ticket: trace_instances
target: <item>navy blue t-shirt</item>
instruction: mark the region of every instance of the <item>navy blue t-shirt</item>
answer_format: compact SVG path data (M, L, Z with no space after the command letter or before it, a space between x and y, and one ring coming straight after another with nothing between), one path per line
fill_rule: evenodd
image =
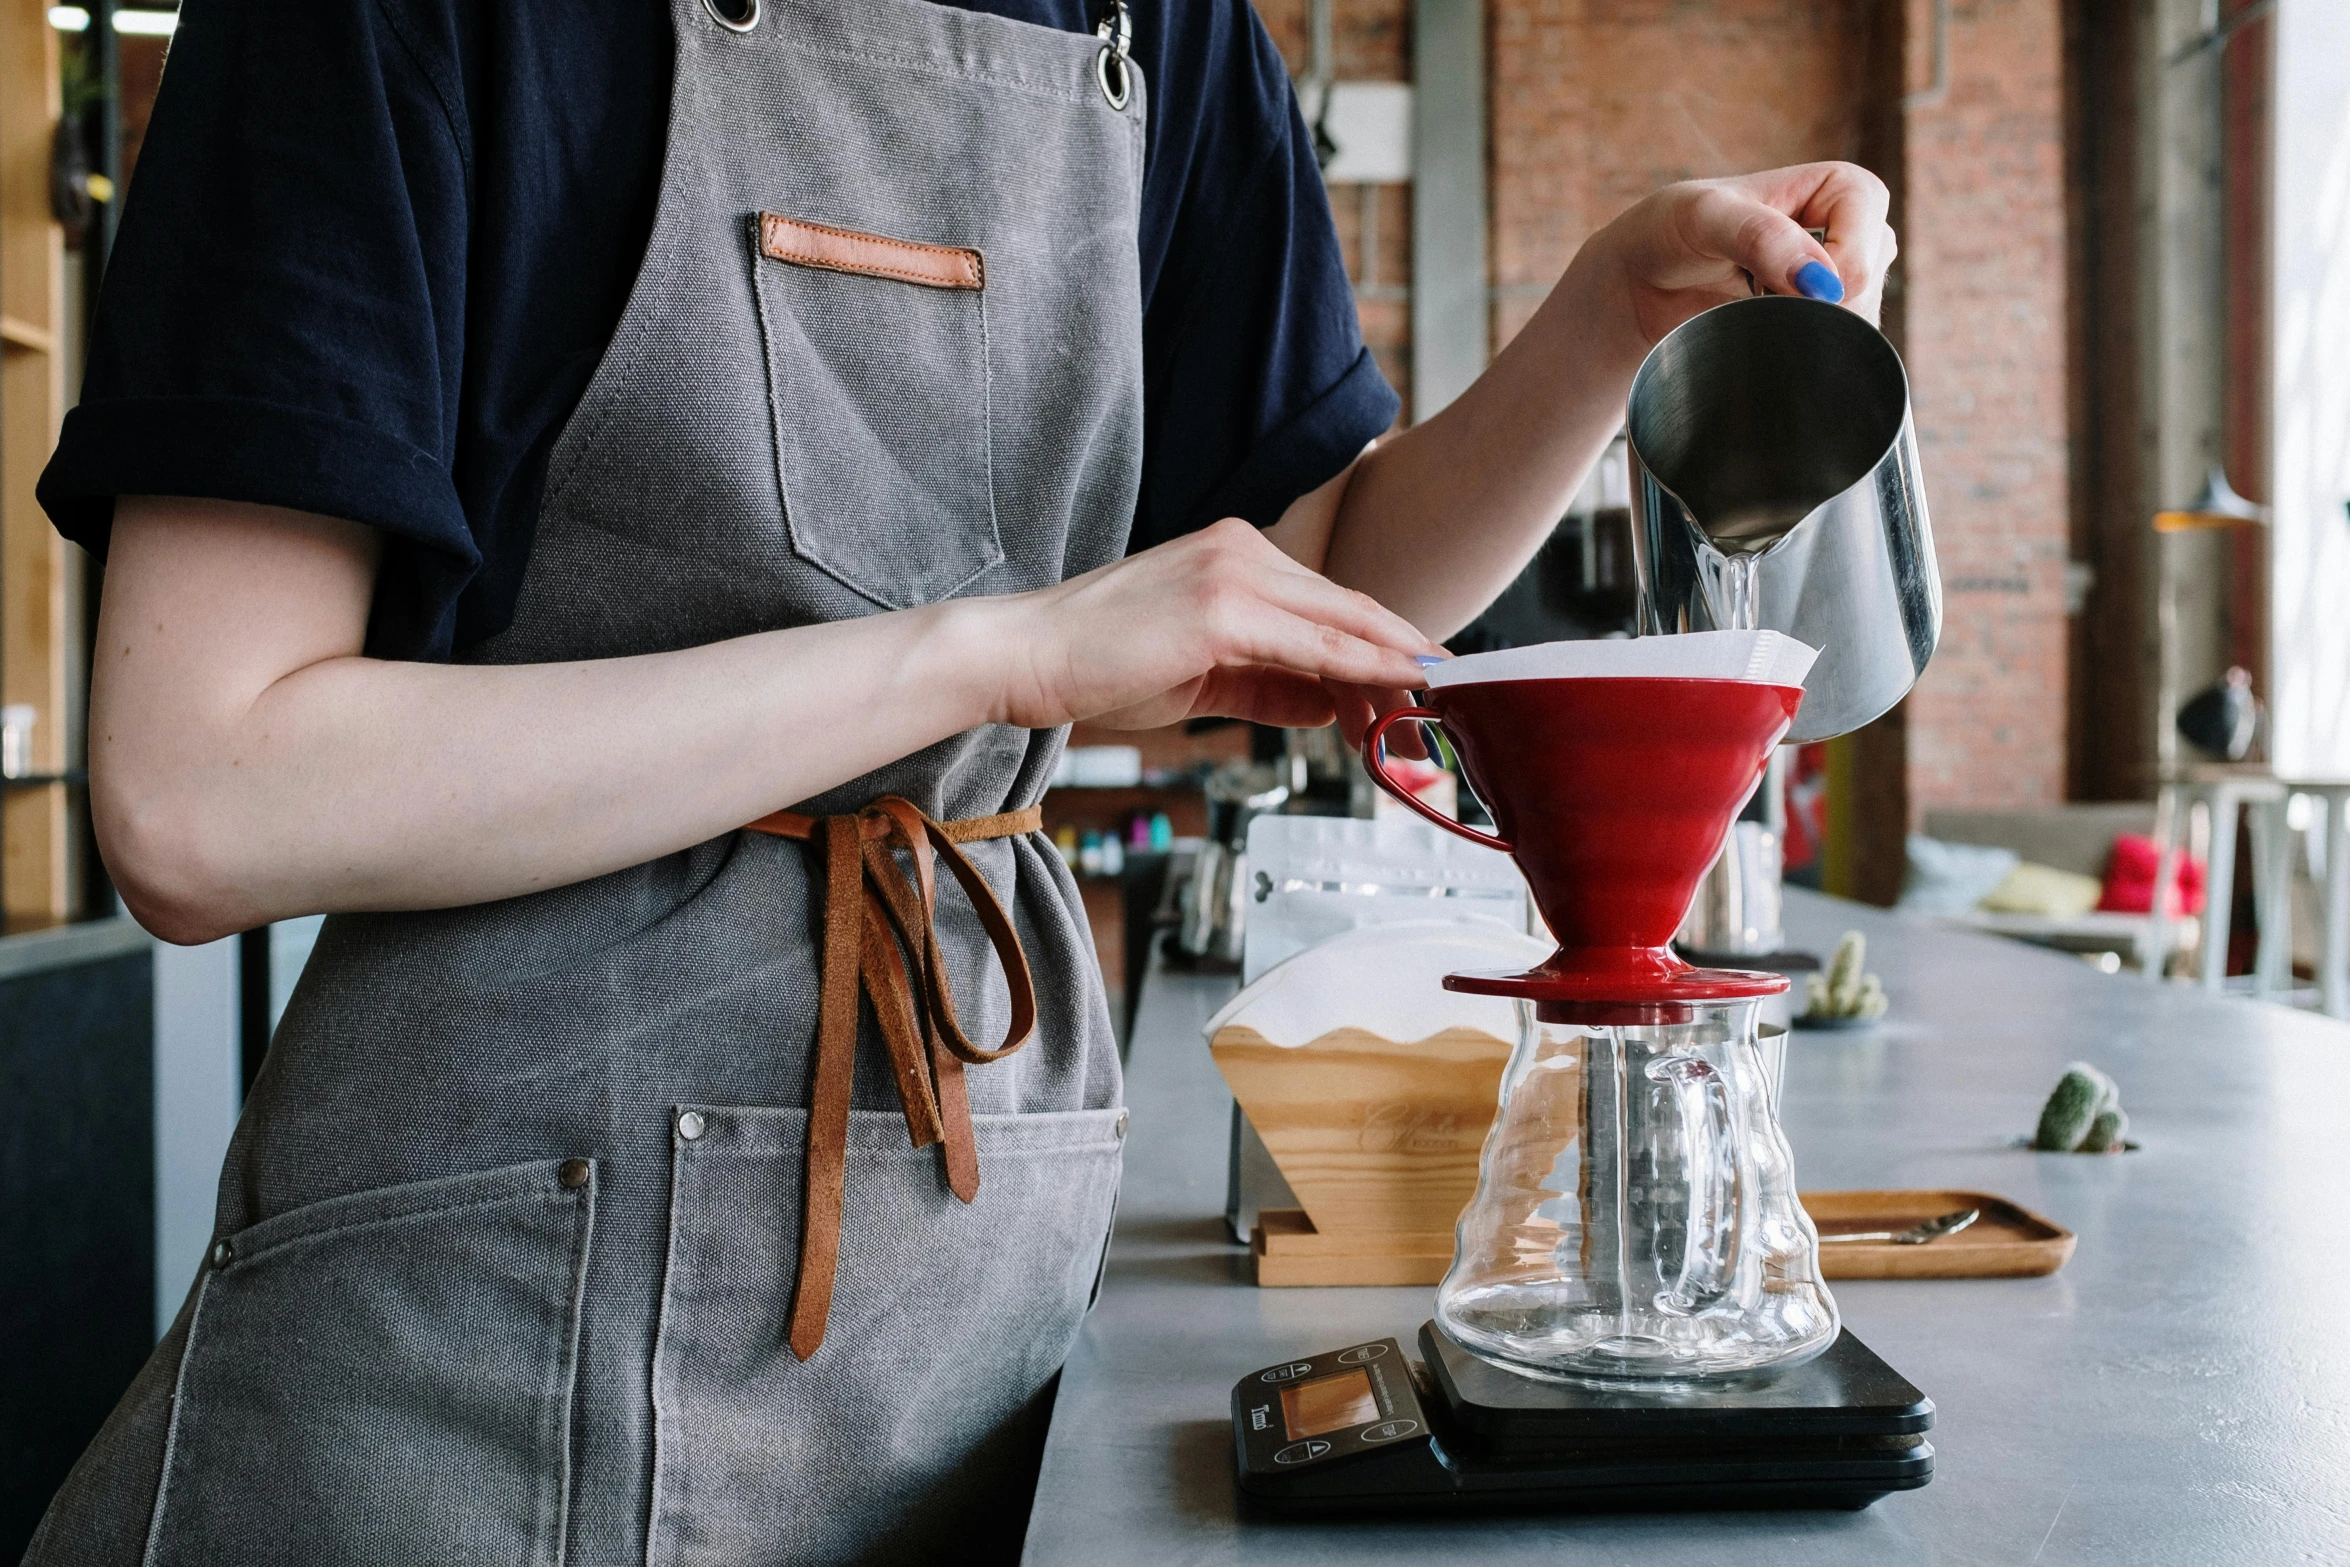
M524 574L548 455L616 327L650 234L664 148L672 58L670 20L661 0L186 0L99 303L85 384L38 490L65 535L103 555L116 495L153 494L263 502L355 520L387 535L367 647L380 657L443 658L506 627ZM1325 196L1278 52L1245 0L1130 0L1150 111L1140 234L1145 366L1145 464L1132 545L1160 543L1227 514L1269 524L1295 498L1333 476L1392 420L1398 403L1363 347ZM1102 0L961 0L970 8L1071 31L1090 31Z

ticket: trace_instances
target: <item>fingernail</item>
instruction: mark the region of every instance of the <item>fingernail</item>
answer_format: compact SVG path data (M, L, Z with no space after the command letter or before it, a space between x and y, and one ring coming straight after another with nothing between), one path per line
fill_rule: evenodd
M1844 287L1836 271L1817 260L1806 261L1796 272L1793 281L1798 291L1805 297L1830 303L1840 303L1844 297Z
M1448 661L1443 657L1432 655L1415 655L1416 661L1423 669L1434 667Z

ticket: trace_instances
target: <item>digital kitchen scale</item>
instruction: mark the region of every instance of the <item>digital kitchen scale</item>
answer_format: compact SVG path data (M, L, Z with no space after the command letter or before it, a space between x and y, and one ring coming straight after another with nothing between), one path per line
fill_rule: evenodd
M1720 1383L1698 1392L1636 1393L1539 1381L1486 1363L1457 1346L1430 1322L1419 1330L1420 1362L1411 1361L1395 1338L1371 1341L1262 1369L1237 1383L1232 1403L1240 1488L1267 1510L1281 1514L1358 1513L1364 1511L1679 1511L1693 1509L1863 1508L1890 1492L1920 1488L1931 1479L1933 1405L1847 1330L1822 1357L1772 1378Z

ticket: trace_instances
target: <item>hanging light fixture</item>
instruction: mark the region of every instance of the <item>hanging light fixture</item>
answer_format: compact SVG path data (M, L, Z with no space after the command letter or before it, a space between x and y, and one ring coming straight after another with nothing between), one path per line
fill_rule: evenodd
M2179 765L2176 722L2180 718L2177 663L2178 621L2178 582L2174 553L2166 537L2157 544L2159 573L2158 608L2159 680L2157 698L2156 752L2158 776L2166 782L2175 776ZM2267 524L2270 509L2235 492L2220 464L2210 466L2201 490L2182 508L2157 512L2152 519L2152 530L2164 536L2183 532L2227 530ZM2240 750L2221 748L2232 760L2240 759ZM2249 696L2248 676L2244 695Z
M2151 522L2154 530L2164 533L2225 529L2264 524L2269 520L2269 509L2237 493L2230 484L2222 467L2215 464L2209 468L2203 487L2182 509L2158 511Z

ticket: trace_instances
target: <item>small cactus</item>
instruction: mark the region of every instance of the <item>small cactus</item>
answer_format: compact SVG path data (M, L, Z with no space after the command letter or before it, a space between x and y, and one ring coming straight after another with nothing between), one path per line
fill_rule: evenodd
M2106 1151L2118 1144L2127 1124L2119 1105L2118 1087L2110 1077L2089 1063L2075 1062L2066 1069L2041 1111L2032 1146L2041 1151ZM2090 1146L2102 1127L2105 1140Z
M1826 974L1806 978L1806 1017L1869 1020L1884 1015L1888 1000L1878 977L1863 972L1867 942L1860 931L1848 931L1840 941Z
M2099 1153L2115 1151L2123 1146L2128 1127L2128 1116L2118 1106L2099 1111L2077 1151L2087 1153Z

